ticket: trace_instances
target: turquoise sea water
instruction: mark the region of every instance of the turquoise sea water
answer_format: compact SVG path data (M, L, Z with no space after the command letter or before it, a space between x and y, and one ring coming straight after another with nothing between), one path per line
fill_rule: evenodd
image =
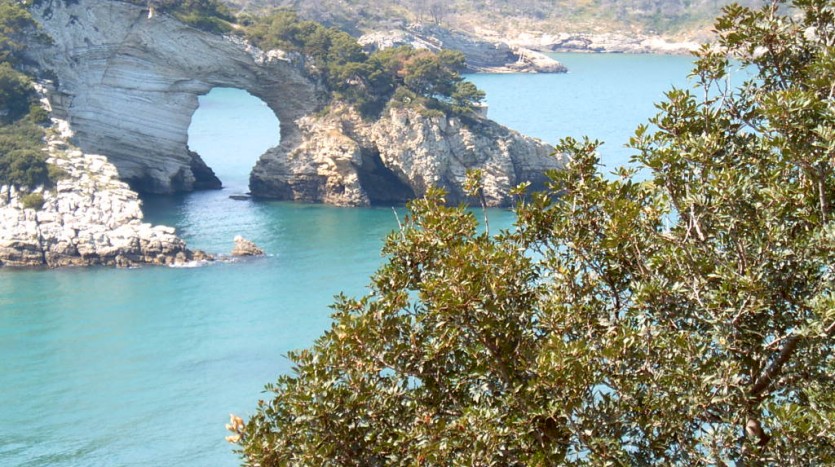
M217 89L203 99L190 131L190 146L202 154L228 187L223 190L144 200L147 220L176 226L192 247L214 252L229 252L233 236L241 234L255 241L270 254L267 258L191 269L147 268L131 270L102 269L0 272L0 465L119 466L177 465L200 466L236 465L237 459L224 439L228 412L246 416L253 412L264 385L289 368L286 351L307 346L329 325L329 305L337 292L359 295L382 260L378 252L385 235L397 226L389 208L347 209L279 202L233 201L228 196L246 191L247 174L262 149L277 140L277 124L261 102L240 91ZM651 103L673 84L684 85L689 58L617 55L559 55L572 72L565 75L479 75L469 77L487 92L491 117L515 129L554 142L562 135L587 135L608 141L604 151L607 164L621 164L629 155L622 147L637 124L655 112ZM496 209L490 213L492 226L511 225L512 213Z
M627 164L633 152L625 147L636 127L658 112L653 104L662 100L665 92L673 86L681 88L690 86L686 78L692 65L692 58L688 56L641 55L621 54L573 54L561 53L551 55L569 68L569 73L562 75L543 74L535 75L515 75L489 74L469 75L469 79L487 93L488 116L504 125L553 144L567 136L578 138L585 136L603 141L600 152L604 164L609 168Z

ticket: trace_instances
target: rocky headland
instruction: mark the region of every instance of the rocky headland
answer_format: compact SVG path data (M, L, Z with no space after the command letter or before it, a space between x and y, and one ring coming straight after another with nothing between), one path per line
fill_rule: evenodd
M603 53L665 54L682 55L689 54L699 47L700 41L673 41L658 35L652 35L632 33L564 33L552 34L524 32L502 40L515 47L526 48L543 52Z
M485 168L492 205L508 204L510 187L525 181L541 183L542 169L558 167L546 144L511 131L481 117L426 117L420 106L385 111L379 119L365 120L331 101L311 65L302 54L259 50L240 38L203 32L162 14L150 15L149 11L133 4L109 0L87 0L80 2L49 2L50 6L33 7L32 13L52 40L47 44L30 47L29 58L55 78L46 92L56 117L66 119L74 133L73 142L85 153L104 154L118 170L119 177L141 192L168 193L220 186L214 174L187 145L187 131L199 97L215 87L236 87L261 98L275 113L280 122L281 144L263 155L252 172L250 189L255 196L356 206L384 202L402 202L424 193L433 183L447 188L456 203L461 197L464 172L470 168Z
M305 55L259 49L240 38L204 32L136 5L112 0L86 0L78 2L39 2L31 10L49 41L33 41L27 51L28 72L36 76L56 127L51 130L46 149L51 163L61 168L64 175L52 188L18 189L13 186L0 186L0 266L174 265L213 259L203 252L189 250L172 228L144 223L138 192L167 193L219 187L221 181L188 145L187 131L199 97L215 87L232 87L248 91L265 102L280 120L281 143L261 156L252 173L250 185L253 196L350 206L401 203L422 195L433 185L447 189L449 203L470 202L462 189L468 169L482 170L485 202L494 207L511 205L510 189L526 181L536 188L545 182L544 172L561 166L548 145L498 125L474 111L466 114L429 109L419 102L393 102L376 118L363 117L353 108L332 99ZM262 252L252 244L237 241L237 254L257 255Z

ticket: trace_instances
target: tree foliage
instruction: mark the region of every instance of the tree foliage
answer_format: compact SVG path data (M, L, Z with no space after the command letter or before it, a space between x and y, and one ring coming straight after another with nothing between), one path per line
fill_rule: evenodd
M28 11L18 2L11 0L0 0L0 61L14 63L19 59L19 55L24 48L23 41L23 34L30 30L36 29L36 24Z
M31 81L27 76L13 69L8 62L0 62L0 122L7 123L13 122L28 114L33 98L34 93Z
M30 77L14 69L13 64L17 63L24 48L22 36L27 30L35 30L36 26L30 14L20 3L9 0L0 0L0 185L10 184L20 187L33 187L51 183L50 174L42 148L43 144L43 130L39 125L44 118L44 112L37 101Z
M717 22L718 47L701 49L694 70L696 91L672 90L662 102L652 130L641 126L632 142L647 178L638 180L634 170L618 169L611 178L598 173L597 142L565 139L558 149L571 158L565 170L551 173L551 187L517 207L517 229L494 236L478 231L475 216L462 208L446 207L440 191L412 203L406 223L388 238L384 250L388 260L373 278L370 295L359 299L337 298L332 327L309 349L290 354L294 373L280 377L251 420L229 426L247 465L502 465L607 464L826 465L835 463L835 284L834 157L835 10L828 0L796 0L797 16L781 16L779 0L757 11L732 5ZM756 75L737 89L728 87L727 75L736 67L729 54Z
M46 161L46 156L43 150L44 129L30 120L25 118L10 124L0 125L0 185L13 185L17 187L24 187L33 188L40 185L51 185L58 175L56 171L50 171L50 167Z

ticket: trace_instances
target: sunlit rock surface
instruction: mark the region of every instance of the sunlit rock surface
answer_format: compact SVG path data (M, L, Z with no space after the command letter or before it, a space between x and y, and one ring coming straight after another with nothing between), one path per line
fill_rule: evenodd
M468 71L475 72L508 73L521 72L544 73L562 73L568 71L562 64L544 54L519 46L512 46L501 40L489 41L458 31L453 31L437 26L416 24L404 29L371 32L358 39L369 50L374 50L407 45L437 52L443 49L459 50L465 55Z
M8 185L0 186L0 266L21 267L56 267L102 265L127 267L145 264L174 265L211 259L206 253L189 250L171 227L152 225L144 222L139 197L124 182L120 181L115 167L103 156L87 154L66 143L64 136L56 135L50 138L48 147L50 162L62 169L63 177L50 189L37 188L33 194ZM43 206L27 206L26 197L34 195L42 198Z
M376 204L397 204L423 195L432 186L443 187L448 193L447 199L451 204L476 201L467 197L462 187L468 169L482 169L486 204L493 206L508 206L514 203L509 190L523 182L531 182L533 190L543 188L546 181L545 170L562 167L562 160L552 154L553 148L539 140L522 135L486 119L475 116L457 117L426 113L424 109L408 107L390 108L376 121L365 121L350 107L336 105L326 115L308 116L299 121L301 139L291 144L268 151L259 161L252 175L251 188L256 195L348 206Z

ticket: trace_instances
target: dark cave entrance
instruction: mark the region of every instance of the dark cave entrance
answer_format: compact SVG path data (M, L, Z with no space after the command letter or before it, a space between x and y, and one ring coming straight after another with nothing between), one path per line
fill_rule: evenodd
M372 205L400 205L416 197L414 190L383 164L379 153L375 150L362 150L362 165L357 168L358 178Z

